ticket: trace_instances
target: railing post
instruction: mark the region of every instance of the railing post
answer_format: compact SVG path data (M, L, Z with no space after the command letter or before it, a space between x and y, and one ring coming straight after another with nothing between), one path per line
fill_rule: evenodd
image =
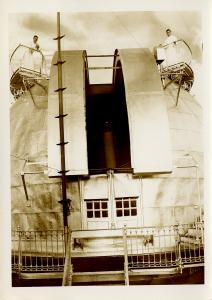
M68 276L68 286L72 286L73 272L73 265L70 261L69 273Z
M200 226L201 236L201 242L204 246L204 226L203 228L204 224L203 220L200 220L200 222L198 222L198 226L199 224L198 229Z
M18 235L18 274L20 279L20 275L22 270L22 251L21 238L22 232L20 226L17 227Z
M62 286L68 286L72 285L73 267L71 263L71 251L72 247L71 236L71 231L69 231L68 229L64 232L65 236L64 235L65 243L65 260L63 276Z
M125 281L125 285L129 285L129 278L128 263L128 256L127 241L127 229L126 225L124 225L123 232L123 236L124 252L124 267Z
M179 230L179 225L180 224L176 225L176 231L177 237L176 235L177 249L177 254L176 252L177 256L176 262L178 265L179 273L182 274L183 264L182 265L181 249L181 240Z

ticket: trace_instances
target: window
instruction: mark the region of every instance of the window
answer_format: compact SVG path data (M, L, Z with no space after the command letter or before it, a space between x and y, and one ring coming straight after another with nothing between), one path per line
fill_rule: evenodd
M137 197L128 197L124 198L117 198L115 199L116 205L116 215L117 217L130 216L136 216L137 214Z
M103 200L86 200L87 218L107 218L108 216L108 201L105 199L101 199Z

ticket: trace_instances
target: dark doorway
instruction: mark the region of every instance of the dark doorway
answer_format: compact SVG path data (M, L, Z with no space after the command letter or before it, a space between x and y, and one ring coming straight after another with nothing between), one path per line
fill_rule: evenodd
M86 92L86 117L87 131L88 153L88 165L90 173L103 173L109 169L113 169L116 171L125 172L131 170L130 147L129 128L127 110L125 97L124 83L122 79L117 85L109 84L87 85Z

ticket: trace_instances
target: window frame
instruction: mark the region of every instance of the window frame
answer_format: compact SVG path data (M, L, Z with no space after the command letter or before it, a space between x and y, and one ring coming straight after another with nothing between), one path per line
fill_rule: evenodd
M109 218L109 200L106 198L102 198L104 199L85 199L86 215L87 220L104 220L108 218ZM88 216L89 211L91 213L92 211L92 216ZM103 216L104 211L105 212L108 214L105 216ZM102 207L104 206L102 205L106 203L106 208ZM91 208L88 208L88 204L91 204ZM99 216L96 216L96 215L99 211Z
M138 196L135 196L131 197L117 197L113 200L115 200L115 213L116 218L123 218L130 217L130 218L134 217L138 217L138 202L139 198ZM135 200L135 205L132 205L132 204ZM135 215L131 213L135 211ZM121 213L119 216L118 214L121 212ZM126 213L129 212L129 214ZM119 204L119 208L118 206Z

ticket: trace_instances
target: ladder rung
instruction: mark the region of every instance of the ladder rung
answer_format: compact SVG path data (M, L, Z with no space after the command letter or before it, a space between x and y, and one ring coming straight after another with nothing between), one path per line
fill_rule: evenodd
M72 201L69 199L61 199L63 200L59 200L58 203L70 203Z
M60 64L61 65L65 63L67 61L63 60L65 61L59 61L58 59L57 63L54 63L55 66L58 66Z
M63 174L65 174L69 172L71 170L60 170L62 171L58 171L58 173Z
M59 146L68 144L70 142L62 142L55 144Z
M62 87L64 88L59 88L56 90L53 91L55 92L64 91L66 88L67 87Z
M62 114L54 117L57 118L63 118L69 115L67 114Z
M64 37L66 36L64 35L60 36L59 36L55 38L52 39L54 40L58 40L63 38Z

